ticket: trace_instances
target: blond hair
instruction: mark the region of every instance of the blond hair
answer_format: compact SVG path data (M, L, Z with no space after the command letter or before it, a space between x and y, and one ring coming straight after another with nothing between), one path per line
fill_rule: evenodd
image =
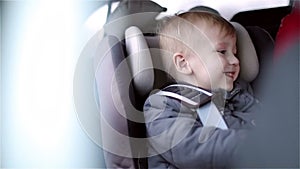
M202 33L201 27L202 28L206 26L217 28L219 29L223 36L235 35L235 30L233 26L226 20L219 15L208 12L188 12L173 16L164 20L164 22L160 25L159 32L160 49L168 53L171 55L177 52L185 53L193 52L194 47L192 43L198 38L198 42L202 38L206 38L206 35ZM169 67L172 59L169 57L163 56L162 61L164 66Z

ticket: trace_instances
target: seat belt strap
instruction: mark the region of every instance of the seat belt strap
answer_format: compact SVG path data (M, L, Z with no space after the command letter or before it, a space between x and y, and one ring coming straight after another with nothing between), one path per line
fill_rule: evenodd
M223 118L222 114L219 111L216 106L211 100L212 94L202 89L197 88L193 86L178 84L174 84L169 86L168 86L155 94L173 98L179 100L185 105L191 109L195 110L195 107L198 115L204 127L205 126L210 126L219 128L225 130L229 128ZM191 95L190 93L195 93Z
M204 127L205 126L209 126L216 127L227 131L228 127L223 118L223 117L219 111L216 106L213 102L211 102L209 103L204 105L196 110L199 117Z

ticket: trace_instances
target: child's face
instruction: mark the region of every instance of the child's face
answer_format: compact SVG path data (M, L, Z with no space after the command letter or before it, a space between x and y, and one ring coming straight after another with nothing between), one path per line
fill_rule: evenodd
M193 55L189 58L190 62L189 62L193 72L194 78L199 86L208 89L212 90L217 89L224 89L228 91L232 90L233 86L233 82L237 79L240 69L239 64L239 60L235 56L237 51L236 46L236 39L235 35L224 36L224 33L220 32L218 28L209 27L202 29L207 38L204 43L199 43L194 44L197 55Z

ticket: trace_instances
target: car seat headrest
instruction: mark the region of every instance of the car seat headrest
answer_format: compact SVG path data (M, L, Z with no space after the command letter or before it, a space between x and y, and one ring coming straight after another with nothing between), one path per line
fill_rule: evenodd
M135 90L140 96L144 96L148 94L153 88L154 82L154 72L152 60L150 51L146 41L143 34L139 28L135 26L133 26L126 29L125 34L126 48L128 56L127 59L130 69L131 67L131 72L133 76L133 83Z
M104 32L108 35L113 35L119 38L120 39L124 39L124 31L130 26L135 25L139 27L143 32L151 32L155 31L157 22L155 18L162 12L166 11L167 9L152 1L141 1L123 0L113 12L114 13L110 14L106 23L104 26Z
M150 38L145 38L141 30L137 26L132 26L127 29L125 34L126 48L129 56L128 63L133 75L133 84L137 91L141 93L146 95L153 90L154 84L156 78L153 69L155 67L160 67L152 64L160 61L152 61L152 58L159 58L158 56L154 56L153 55L151 59L151 53L149 49L158 48L158 44L153 44L154 41L158 43L158 35ZM247 31L244 27L237 23L232 23L236 30L237 34L237 46L238 50L237 55L240 61L240 65L241 69L239 77L248 82L252 82L258 74L259 70L259 64L255 48ZM146 39L150 39L152 41L147 43ZM152 44L154 46L148 46L148 44ZM153 40L155 37L157 40Z
M248 82L252 82L255 79L259 72L259 63L256 51L253 43L247 31L243 26L238 23L234 22L230 23L235 27L237 36L237 56L240 61L240 68L241 68L239 77Z

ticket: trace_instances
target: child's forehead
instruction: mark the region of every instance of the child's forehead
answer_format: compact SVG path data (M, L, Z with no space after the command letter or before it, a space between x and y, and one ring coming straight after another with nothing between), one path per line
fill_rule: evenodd
M196 33L192 35L189 41L190 44L195 47L195 45L196 45L198 49L199 45L204 47L207 48L226 48L229 46L235 45L236 43L236 35L234 34L230 34L227 32L223 30L216 28L209 28L201 30L201 33ZM197 50L201 50L203 48L200 48Z

